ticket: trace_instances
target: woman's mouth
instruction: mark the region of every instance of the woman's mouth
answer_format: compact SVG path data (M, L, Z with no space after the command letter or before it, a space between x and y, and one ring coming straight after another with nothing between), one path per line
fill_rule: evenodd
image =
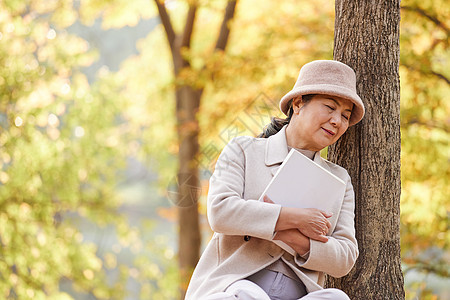
M328 135L333 136L336 134L332 131L326 129L322 127L322 128Z

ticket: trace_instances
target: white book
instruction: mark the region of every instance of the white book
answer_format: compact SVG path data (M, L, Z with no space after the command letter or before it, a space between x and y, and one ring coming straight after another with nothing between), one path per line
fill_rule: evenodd
M259 200L263 201L264 195L267 195L272 201L285 207L316 208L328 212L333 212L333 216L329 219L332 224L334 223L332 219L337 217L339 211L345 194L346 185L344 181L298 151L292 148L289 153L262 194ZM296 252L288 245L276 239L275 243L294 256Z

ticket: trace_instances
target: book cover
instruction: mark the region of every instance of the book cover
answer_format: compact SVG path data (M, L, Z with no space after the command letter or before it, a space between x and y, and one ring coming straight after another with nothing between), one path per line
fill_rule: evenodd
M329 220L333 223L332 219L337 217L345 192L346 186L344 181L327 170L295 149L291 149L289 153L268 185L262 194L259 200L262 201L265 194L274 202L286 207L315 208L329 212L333 212L333 216ZM278 245L291 254L295 256L295 252L291 247L280 241L273 241Z

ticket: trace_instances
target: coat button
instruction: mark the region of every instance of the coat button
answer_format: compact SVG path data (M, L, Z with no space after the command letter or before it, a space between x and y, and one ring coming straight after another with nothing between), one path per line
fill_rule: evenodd
M244 237L244 241L248 242L251 238L251 237L247 235L245 236Z

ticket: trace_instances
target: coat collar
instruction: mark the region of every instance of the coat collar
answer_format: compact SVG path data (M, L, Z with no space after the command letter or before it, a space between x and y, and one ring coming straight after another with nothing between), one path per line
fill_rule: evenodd
M286 136L286 130L287 124L277 133L269 137L266 144L265 155L265 165L269 166L282 163L288 154L288 150Z
M265 155L265 162L266 166L270 166L278 164L281 164L288 154L288 147L286 137L286 132L287 124L277 133L269 137L266 144ZM324 159L320 156L320 151L315 153L313 161L325 168L326 170L331 171L328 165Z

